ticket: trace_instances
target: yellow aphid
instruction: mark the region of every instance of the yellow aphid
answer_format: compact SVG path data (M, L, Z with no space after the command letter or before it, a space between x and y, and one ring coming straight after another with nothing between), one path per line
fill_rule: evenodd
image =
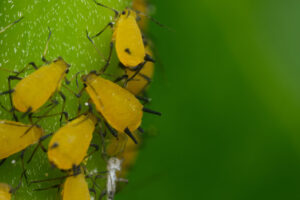
M134 10L137 10L143 13L147 13L147 1L145 0L133 0L132 6ZM138 19L138 24L140 28L144 31L146 31L148 26L148 21L146 17L142 15L141 14L139 21Z
M141 32L137 24L136 19L136 12L130 9L126 9L120 13L116 23L114 31L112 40L115 41L115 45L117 54L120 61L124 66L129 67L135 67L144 62L146 54Z
M11 186L5 183L0 183L0 200L11 200Z
M91 113L86 115L82 115L67 124L61 128L54 134L49 143L48 148L48 158L50 162L60 169L65 170L71 169L74 166L78 166L82 161L86 155L88 149L90 145L95 127L96 121L95 117Z
M135 95L137 95L141 93L146 87L150 82L153 76L154 70L154 63L151 62L147 62L141 70L135 77L133 80L129 81L128 82L125 88ZM126 73L129 76L127 77L132 77L135 73L136 72L128 69L127 68ZM151 57L152 55L152 53L149 46L146 46L146 51Z
M18 122L3 120L1 120L0 123L0 159L3 159L23 150L29 146L39 141L43 134L43 130L40 128L36 126L22 124L22 123ZM27 132L27 134L23 133Z
M99 76L94 73L90 73L85 76L84 75L82 79L86 86L85 89L89 95L92 101L95 105L98 112L100 112L110 126L119 132L128 134L128 129L131 133L134 131L140 126L143 114L143 105L137 100L135 96L125 89L114 83Z
M69 66L60 56L58 59L48 64L41 67L23 79L19 81L15 87L12 92L12 101L14 108L21 112L33 112L35 111L45 104L60 87L61 83L65 76L68 71Z
M91 198L89 192L88 184L87 183L85 179L85 175L82 173L80 173L80 174L68 177L65 181L63 185L62 196L62 200L90 200Z
M106 26L99 33L92 37L93 38L98 36L102 33L109 27L113 27L113 31L112 42L115 42L115 46L118 58L121 63L126 67L137 70L141 69L146 62L149 61L153 62L154 60L147 54L146 54L142 36L142 34L136 20L137 18L137 13L133 9L127 8L120 13L114 9L108 7L98 2L94 1L97 5L107 8L114 11L116 15L114 22L115 23L111 22ZM91 40L92 42L91 38L87 37Z

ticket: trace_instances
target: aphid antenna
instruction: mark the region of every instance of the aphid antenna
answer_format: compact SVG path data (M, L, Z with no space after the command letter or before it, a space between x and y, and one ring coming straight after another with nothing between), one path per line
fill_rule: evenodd
M119 14L119 12L117 10L107 6L103 4L98 2L95 0L93 0L96 4L100 6L111 10L114 11L115 15L116 18Z
M21 17L15 21L8 25L2 29L0 30L0 34L4 32L12 26L17 23L21 21L24 17L23 15L22 17Z
M50 62L48 61L47 61L46 57L45 59L48 49L48 47L51 36L51 32L52 34L50 27L48 27L49 33L45 48L42 56L42 61L46 63Z
M37 145L34 149L32 153L31 154L31 155L27 161L27 163L28 165L31 161L33 157L38 149L38 147L42 147L40 148L46 153L47 151L43 145L42 144L43 141L54 134L52 133L54 132L50 133L41 137L39 140L38 144Z
M146 17L159 26L168 30L168 31L175 32L175 31L174 29L167 26L159 22L159 21L152 17L140 11L136 10L133 10L139 15L141 15Z
M49 182L53 181L62 180L71 176L74 176L72 175L67 175L65 176L64 176L52 178L47 179L39 180L30 181L29 184L29 185L37 183Z
M97 47L94 42L92 38L94 38L94 36L92 37L89 36L88 30L86 30L86 35L88 39L92 44L96 50L97 52L100 56L100 57L106 61L107 61L103 54L101 52Z

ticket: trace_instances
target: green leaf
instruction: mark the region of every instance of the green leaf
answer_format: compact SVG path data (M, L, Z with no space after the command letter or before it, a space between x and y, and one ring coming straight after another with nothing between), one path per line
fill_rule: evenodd
M46 0L41 1L35 0L26 0L22 1L0 1L0 27L4 27L23 16L25 17L19 22L0 34L0 67L12 70L21 70L30 62L35 62L38 66L43 64L41 58L45 48L49 32L48 27L51 29L52 33L49 43L48 52L46 56L47 60L53 60L60 56L64 58L71 66L70 71L66 78L71 79L78 72L87 72L100 69L104 64L103 57L108 57L109 44L111 39L112 31L108 30L99 37L95 39L95 44L103 56L102 58L97 51L89 41L86 36L86 30L92 35L101 30L114 17L114 13L110 10L98 6L91 0L82 0L72 1L64 0L60 1ZM30 164L25 164L29 181L58 177L66 174L57 169L52 167L48 161L46 154L39 149ZM38 199L48 200L55 199L60 195L56 189L47 190L40 192L32 191L35 189L48 187L63 182L63 180L51 182L27 185L24 180L20 189L13 195L13 199L33 200ZM20 152L6 159L4 164L0 168L0 182L4 182L9 184L13 187L17 187L22 171ZM89 172L96 170L99 172L105 170L106 162L102 160L100 151L89 157L87 163L87 168ZM71 118L76 117L77 113L78 99L68 91L62 88L62 92L67 96L66 110L69 114ZM59 127L59 116L44 119L40 124L44 129L46 134L56 131ZM118 10L122 10L129 5L130 0L121 1L117 0L106 1L100 2ZM107 78L114 78L118 76L120 72L117 65L118 62L115 54L113 53L112 62L107 73L111 75ZM8 89L7 77L12 73L0 70L0 91L4 91ZM0 97L0 101L5 107L10 108L9 97L4 95ZM12 120L12 114L1 109L0 114L2 119ZM61 99L58 94L53 97L58 100L60 104L52 113L58 113L61 109ZM24 162L26 162L35 146L26 149ZM80 90L76 86L74 78L70 87L74 91ZM95 134L93 143L101 144L99 136ZM98 181L104 187L104 179ZM24 75L30 74L33 70L28 70ZM30 123L25 119L20 120L25 123ZM88 98L84 97L82 102ZM44 146L49 142L45 141ZM101 193L98 189L97 194ZM18 81L14 81L14 85Z

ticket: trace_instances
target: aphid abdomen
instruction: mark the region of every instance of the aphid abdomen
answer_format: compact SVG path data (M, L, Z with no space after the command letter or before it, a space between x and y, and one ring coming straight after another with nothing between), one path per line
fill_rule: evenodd
M114 33L116 50L119 59L122 64L127 67L135 67L144 62L145 54L145 48L144 46L141 32L137 24L136 20L136 16L135 12L131 10L126 11L131 13L127 16L126 14L120 16Z
M7 158L7 157L23 150L29 146L30 145L35 143L39 141L40 138L43 134L43 130L40 128L35 126L30 129L24 136L24 133L32 126L28 125L25 125L21 123L17 122L2 120L0 123L0 159L2 159Z
M102 78L94 74L88 74L86 82L87 85L86 90L90 97L96 106L96 108L103 116L108 123L115 129L120 132L124 132L127 127L130 131L134 131L140 126L143 114L142 110L143 108L142 104L129 92L125 89L114 83L108 80Z
M48 65L43 66L36 71L26 77L19 82L14 89L14 91L12 94L13 106L21 112L26 112L31 107L31 113L35 111L45 104L53 94L60 86L62 80L65 74L66 67L62 66L56 62L53 62Z
M49 144L48 149L48 157L49 161L55 165L60 169L66 170L71 169L74 165L78 166L82 161L86 155L88 149L92 138L95 126L95 122L85 115L81 115L81 116L74 120L70 122L66 125L58 130L53 136Z

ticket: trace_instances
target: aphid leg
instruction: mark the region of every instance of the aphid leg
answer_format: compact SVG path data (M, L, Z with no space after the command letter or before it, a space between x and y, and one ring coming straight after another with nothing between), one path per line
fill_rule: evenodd
M126 74L124 75L123 75L115 79L114 82L115 83L119 82L123 80L127 80L128 79L128 75Z
M102 59L106 60L104 56L101 52L97 47L92 39L89 35L87 29L86 31L86 35L88 39L92 44L96 50L97 52L100 56L101 58L102 56Z
M25 17L23 15L22 17L8 25L0 30L0 34L4 32L12 26L20 21Z
M38 68L34 62L31 62L27 64L21 71L17 72L15 72L17 76L18 76L26 71L28 68L30 66L34 68L34 70L37 70Z
M11 81L14 80L22 80L22 78L15 76L9 76L8 79L8 83L9 91L12 91L10 92L9 93L9 97L11 105L11 110L13 115L13 119L14 117L15 121L18 121L18 119L15 113L15 108L13 106L12 98L11 94L14 90L11 89Z
M106 60L106 64L105 65L100 71L100 73L104 73L110 64L112 54L113 46L113 42L110 42L110 47L108 59Z
M102 200L102 199L107 193L106 189L105 191L104 189L99 196L99 199L97 200Z
M93 188L89 188L89 192L92 192L96 198L96 190Z
M125 133L132 139L135 144L138 144L137 140L135 138L131 132L128 127L124 129L124 133Z
M24 170L21 175L20 178L18 185L14 188L11 188L9 192L11 193L15 193L21 186L22 180L24 175L26 178L26 170Z
M106 122L105 123L105 124L108 129L111 133L112 135L118 139L118 132L114 129Z
M93 147L95 149L87 155L86 154L85 159L89 157L93 154L99 150L99 145L95 144L90 144L90 147Z
M162 115L160 112L154 111L150 109L143 107L143 111L148 113L160 116Z
M27 129L21 137L25 135L35 126L44 118L42 117L38 118L32 125L32 126ZM59 103L55 100L52 100L53 103L51 105L53 106L49 108L44 114L46 117L47 115L47 114L55 108L58 104Z
M38 143L34 149L30 157L27 161L27 163L28 165L31 161L39 146L46 154L47 150L43 145L42 142L50 136L54 134L52 133L50 133L41 137L40 138Z
M59 95L60 95L63 101L62 108L62 110L60 118L60 127L62 123L63 113L66 113L64 111L66 100L66 98L64 94L60 91L59 90ZM68 120L67 118L66 120Z
M124 85L125 87L127 84L127 83L135 78L143 68L146 62L145 61L141 63L135 67L129 68L131 70L135 71L135 72L131 77L127 79Z
M3 165L6 160L6 157L4 160L3 158L0 162L0 166Z
M102 146L101 151L101 155L103 159L103 160L107 160L107 156L108 157L105 148L106 150L105 139L106 133L102 126L102 124L98 123L99 131L96 132L99 134L99 135L101 139L101 148Z
M21 156L20 154L22 167L23 170L25 179L27 184L28 184L28 181L25 167L24 162L24 156L26 149L25 149L21 151Z
M45 58L48 50L48 46L51 36L51 30L48 26L49 33L45 48L42 56L42 61L46 63L48 63L47 59Z
M25 118L28 114L29 116L32 110L32 107L29 107L26 112L22 114L21 118Z
M55 184L57 185L48 186L50 187L42 188L35 189L32 191L41 191L53 189L56 189L60 187L60 184Z
M119 14L119 12L118 11L103 4L99 3L95 0L93 0L96 4L100 6L111 10L114 11L115 15L116 18Z

